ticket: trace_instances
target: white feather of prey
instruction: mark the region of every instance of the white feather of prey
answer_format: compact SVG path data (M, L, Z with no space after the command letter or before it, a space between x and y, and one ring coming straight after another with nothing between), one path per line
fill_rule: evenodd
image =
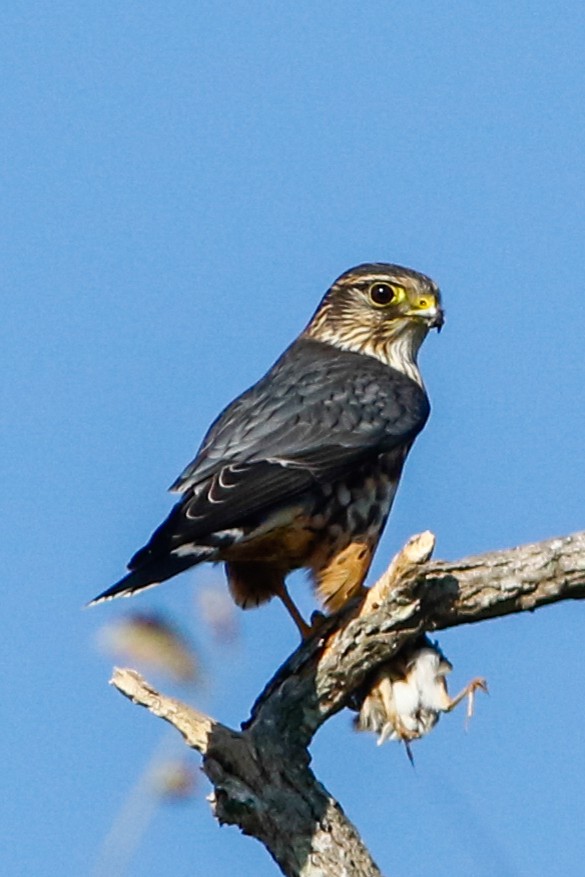
M479 678L473 679L454 699L449 696L446 677L453 667L437 645L425 637L412 647L408 647L378 673L371 688L363 700L356 722L357 730L370 731L378 735L378 746L389 739L405 742L410 757L409 743L426 735L436 725L442 712L449 712L466 697L468 698L468 718L472 714L474 693L479 688L487 690L485 681Z

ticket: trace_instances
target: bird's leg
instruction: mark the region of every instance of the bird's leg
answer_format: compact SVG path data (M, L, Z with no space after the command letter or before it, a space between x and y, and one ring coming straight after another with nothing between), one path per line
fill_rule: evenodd
M445 712L451 712L466 696L468 699L468 704L466 716L467 720L472 718L474 706L475 692L480 689L487 693L488 689L487 684L485 679L478 677L470 681L454 698L449 698L449 703L444 709Z
M297 627L303 640L309 638L315 630L305 622L289 593L283 581L276 594L281 600Z

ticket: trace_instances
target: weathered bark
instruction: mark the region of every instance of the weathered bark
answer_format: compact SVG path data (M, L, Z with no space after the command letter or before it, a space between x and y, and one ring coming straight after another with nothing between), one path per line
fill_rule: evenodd
M274 676L257 700L250 716L239 733L171 698L161 695L132 670L116 670L112 682L124 695L176 726L188 744L203 755L203 768L214 787L212 807L218 821L238 825L242 831L262 841L285 875L294 877L373 877L380 874L352 824L310 770L308 747L319 726L346 705L350 697L367 686L368 678L410 640L422 633L534 609L555 601L585 598L585 531L571 536L463 559L457 562L428 562L435 542L430 532L411 539L372 589L337 617L326 620L313 638L299 647Z

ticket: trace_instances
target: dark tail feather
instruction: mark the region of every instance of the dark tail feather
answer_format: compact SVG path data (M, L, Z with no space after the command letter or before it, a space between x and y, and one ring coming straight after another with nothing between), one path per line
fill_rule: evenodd
M90 601L89 606L118 597L129 596L141 590L155 586L199 563L210 558L214 553L214 548L202 547L199 551L190 553L184 556L168 555L162 558L150 560L141 567L131 571L119 581Z

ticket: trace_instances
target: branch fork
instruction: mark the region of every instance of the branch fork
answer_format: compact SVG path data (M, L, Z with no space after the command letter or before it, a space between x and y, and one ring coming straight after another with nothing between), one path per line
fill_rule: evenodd
M243 832L261 840L284 874L293 877L379 877L380 872L350 821L310 770L308 747L319 726L349 703L351 697L372 683L377 673L406 645L432 631L533 609L556 601L585 598L585 532L517 548L466 558L457 562L430 562L435 540L428 531L412 538L362 600L323 622L315 636L303 643L286 661L256 700L249 718L238 732L185 704L158 692L134 670L115 669L111 683L125 696L176 727L189 745L203 756L203 769L213 785L212 808L219 822L238 825Z

